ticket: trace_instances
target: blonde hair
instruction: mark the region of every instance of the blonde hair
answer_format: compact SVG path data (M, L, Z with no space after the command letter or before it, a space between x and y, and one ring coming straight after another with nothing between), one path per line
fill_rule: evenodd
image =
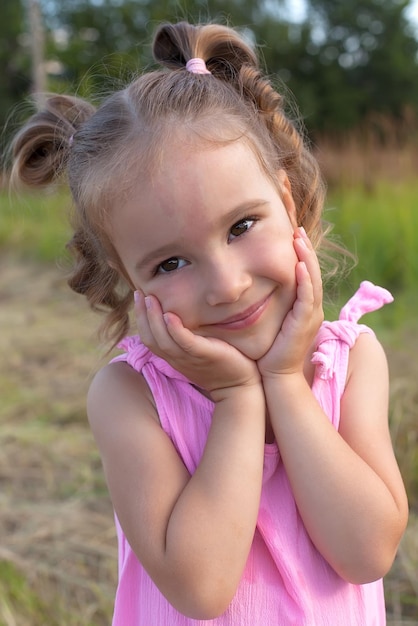
M324 186L317 162L305 144L303 136L285 113L283 98L261 72L255 52L235 30L218 24L196 25L181 23L161 25L154 36L153 56L164 68L138 77L124 89L113 94L97 109L85 101L71 96L49 95L42 107L18 133L13 143L12 180L31 186L45 186L66 172L74 203L73 236L68 245L76 260L68 283L73 290L86 296L92 308L107 312L102 328L106 337L115 344L128 332L133 288L112 244L107 227L107 217L130 187L133 163L144 171L152 169L168 136L172 136L176 128L185 129L212 143L244 138L254 151L268 174L273 177L278 168L284 168L289 178L297 211L298 224L304 227L320 255L332 246L327 239L321 219L324 199ZM196 57L203 59L211 75L197 75L186 70L186 61Z

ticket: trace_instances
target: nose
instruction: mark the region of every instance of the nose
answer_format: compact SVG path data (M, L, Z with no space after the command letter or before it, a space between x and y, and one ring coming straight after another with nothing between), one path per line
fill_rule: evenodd
M237 302L243 294L252 284L252 276L246 267L237 259L227 258L214 260L207 269L205 279L204 289L207 303L212 306Z

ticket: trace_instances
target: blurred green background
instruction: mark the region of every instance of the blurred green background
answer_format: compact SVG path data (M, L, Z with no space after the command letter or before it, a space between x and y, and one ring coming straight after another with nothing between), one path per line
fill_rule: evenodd
M86 423L84 399L89 380L103 357L94 334L99 321L65 285L68 197L63 191L17 197L7 191L8 142L31 111L30 96L42 90L76 93L95 102L152 66L150 46L153 31L161 20L219 21L238 28L257 45L263 64L277 86L288 94L289 114L304 127L328 184L325 219L334 225L333 233L358 257L358 263L331 292L334 302L326 304L329 318L365 278L392 290L396 302L364 319L376 330L387 352L391 371L390 423L395 449L410 498L411 519L395 564L385 583L389 625L418 624L418 359L418 209L418 35L416 2L401 0L321 0L291 1L209 0L205 2L182 0L2 0L0 8L0 120L2 159L0 198L0 333L2 405L0 409L0 529L3 541L0 550L0 626L101 626L110 623L116 573L116 549L112 513L104 485L99 458Z

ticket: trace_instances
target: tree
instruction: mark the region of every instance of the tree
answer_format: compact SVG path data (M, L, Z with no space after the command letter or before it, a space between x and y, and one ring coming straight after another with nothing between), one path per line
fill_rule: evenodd
M24 8L21 3L14 0L2 0L0 10L0 65L1 69L0 76L0 130L2 138L2 144L6 144L11 131L6 122L14 106L23 99L30 88L30 56L25 54L23 44L25 29L24 25L25 19Z
M200 21L215 20L225 23L230 20L234 26L247 25L251 28L253 24L260 23L266 11L264 2L246 2L242 0L166 0L102 0L98 3L93 3L89 0L63 0L56 2L50 0L47 18L51 34L49 47L50 53L60 62L63 72L58 77L66 83L70 82L86 93L93 91L104 81L113 81L119 78L123 81L127 76L152 64L150 44L154 28L162 21L188 20L195 23ZM54 40L57 35L61 38L61 42Z
M311 55L311 69L305 80L310 79L315 95L314 126L319 129L347 129L357 125L374 111L393 118L400 118L409 106L418 112L418 96L417 65L418 43L405 18L405 10L410 4L410 0L353 0L349 3L344 0L310 0L309 19L312 25L312 36L308 51ZM297 80L303 80L303 75L298 75Z
M72 91L86 97L107 92L126 83L132 76L152 66L150 43L154 29L162 20L220 21L240 28L257 43L267 70L274 79L283 83L299 106L306 126L311 133L329 131L338 132L353 128L373 113L399 118L407 108L418 113L418 96L417 65L418 43L413 33L409 31L405 16L410 0L309 0L307 17L303 23L291 23L281 10L288 0L158 0L40 0L43 8L47 35L46 51L49 89L59 91ZM21 99L22 90L29 91L30 48L22 46L22 41L27 40L22 5L14 0L2 0L0 11L0 40L6 44L0 50L0 59L6 69L0 77L0 87L8 95L0 101L0 120L12 103Z
M44 92L46 89L46 72L44 54L44 29L39 0L27 0L28 4L28 11L30 30L32 65L32 89L36 92Z

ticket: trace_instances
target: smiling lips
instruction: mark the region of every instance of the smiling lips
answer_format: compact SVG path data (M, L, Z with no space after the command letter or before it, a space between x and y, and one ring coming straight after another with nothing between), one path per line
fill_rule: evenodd
M240 330L248 327L256 323L267 307L270 300L271 294L270 294L260 302L244 311L221 322L216 323L211 325L216 327L231 330Z

